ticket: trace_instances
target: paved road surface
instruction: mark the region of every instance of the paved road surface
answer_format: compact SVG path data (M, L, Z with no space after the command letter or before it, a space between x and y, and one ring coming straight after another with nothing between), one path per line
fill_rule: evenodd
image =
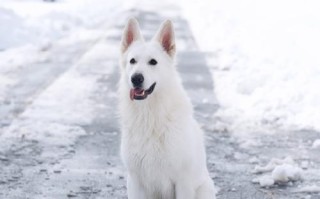
M75 198L91 199L106 198L126 198L125 172L119 158L119 130L116 109L117 102L116 87L119 75L117 56L120 37L124 23L124 19L120 18L119 23L112 28L113 33L101 38L94 46L90 40L86 43L79 43L69 48L49 51L54 57L46 63L38 63L28 71L26 76L21 75L21 81L26 83L13 88L11 95L6 98L16 105L9 108L2 104L0 108L1 133L13 132L10 126L15 125L22 129L24 121L36 122L35 118L27 114L21 114L31 109L43 108L37 99L40 93L44 94L53 86L59 83L62 74L77 73L82 78L90 78L95 80L95 88L90 96L91 106L90 113L94 113L91 120L83 122L74 121L67 123L74 128L81 128L85 132L75 138L75 142L49 143L35 137L25 137L23 133L18 136L1 138L0 151L0 199L33 199L48 198L52 199ZM268 189L264 189L250 182L257 175L250 172L254 166L248 159L256 158L262 163L266 163L273 157L281 158L290 155L298 157L297 161L313 159L311 170L320 166L320 158L316 151L309 150L310 140L318 136L317 132L298 132L292 133L288 136L266 135L249 138L260 144L244 148L244 142L225 132L214 132L213 114L219 108L213 92L214 88L210 72L205 59L206 53L199 51L186 20L177 16L171 17L175 25L179 52L177 58L177 66L182 76L184 85L190 96L195 108L195 116L207 133L208 166L212 177L220 191L217 198L224 199L287 199L304 198L306 194L292 192L301 182L294 183L289 186L278 186ZM132 10L130 14L135 15L140 23L146 38L150 38L155 32L161 22L166 16L161 16L156 13L136 10ZM74 59L80 59L92 52L96 52L99 48L108 50L95 58L80 64ZM62 88L63 98L70 98L73 93L66 89ZM48 118L45 123L65 123L65 121ZM62 131L59 139L63 139L64 133L70 133L70 130L56 129ZM48 113L56 111L54 106L44 108ZM309 199L320 198L317 194L310 194ZM36 75L37 79L28 78L35 72L42 74ZM319 183L319 178L314 178L313 183ZM87 113L77 109L79 115ZM77 105L71 103L67 109ZM45 133L40 129L38 133ZM51 99L59 102L60 99ZM296 156L297 152L302 156Z

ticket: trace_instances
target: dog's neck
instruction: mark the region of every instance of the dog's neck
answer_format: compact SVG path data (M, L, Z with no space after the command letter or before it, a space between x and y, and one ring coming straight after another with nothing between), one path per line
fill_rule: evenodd
M165 91L156 91L147 98L147 99L139 101L134 100L130 100L129 96L128 89L120 89L121 95L120 107L121 111L120 111L123 124L127 126L127 128L131 128L137 125L159 127L166 125L169 121L180 120L184 120L185 117L192 115L192 106L190 101L186 93L183 88L179 82L173 82L170 87L165 89ZM133 122L132 118L136 118Z

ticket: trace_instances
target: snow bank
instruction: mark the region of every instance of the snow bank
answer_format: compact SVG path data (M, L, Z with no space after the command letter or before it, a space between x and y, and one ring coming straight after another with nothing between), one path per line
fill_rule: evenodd
M320 15L318 11L320 4L317 0L304 1L294 0L277 1L273 0L263 2L251 0L239 1L233 0L201 1L189 0L181 2L185 16L190 20L191 27L202 50L210 52L212 56L208 60L212 66L213 72L215 92L221 107L216 116L229 130L250 132L277 130L307 129L320 130L320 92L318 88L320 84L320 61L318 53L320 49Z

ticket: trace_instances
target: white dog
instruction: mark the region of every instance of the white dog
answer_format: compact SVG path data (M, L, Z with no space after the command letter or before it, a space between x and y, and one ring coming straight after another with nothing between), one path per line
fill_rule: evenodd
M209 176L206 164L206 156L202 131L193 117L193 109L190 101L182 85L174 64L175 52L176 48L173 28L171 21L164 22L155 36L150 42L145 42L140 33L138 22L134 19L130 19L126 26L122 37L121 76L119 88L120 102L120 110L122 126L121 156L128 171L127 187L129 199L215 199L215 193L213 181Z

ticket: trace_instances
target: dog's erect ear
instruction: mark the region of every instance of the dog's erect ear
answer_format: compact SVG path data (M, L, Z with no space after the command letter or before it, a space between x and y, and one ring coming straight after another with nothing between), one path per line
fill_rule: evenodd
M138 21L134 18L130 18L128 21L123 33L122 37L121 46L121 52L124 53L133 42L138 40L142 40L141 33L140 33Z
M173 57L175 54L176 48L175 43L175 39L173 27L172 23L170 20L166 20L160 27L156 35L155 34L154 40L158 41L166 52L167 52L169 56Z

